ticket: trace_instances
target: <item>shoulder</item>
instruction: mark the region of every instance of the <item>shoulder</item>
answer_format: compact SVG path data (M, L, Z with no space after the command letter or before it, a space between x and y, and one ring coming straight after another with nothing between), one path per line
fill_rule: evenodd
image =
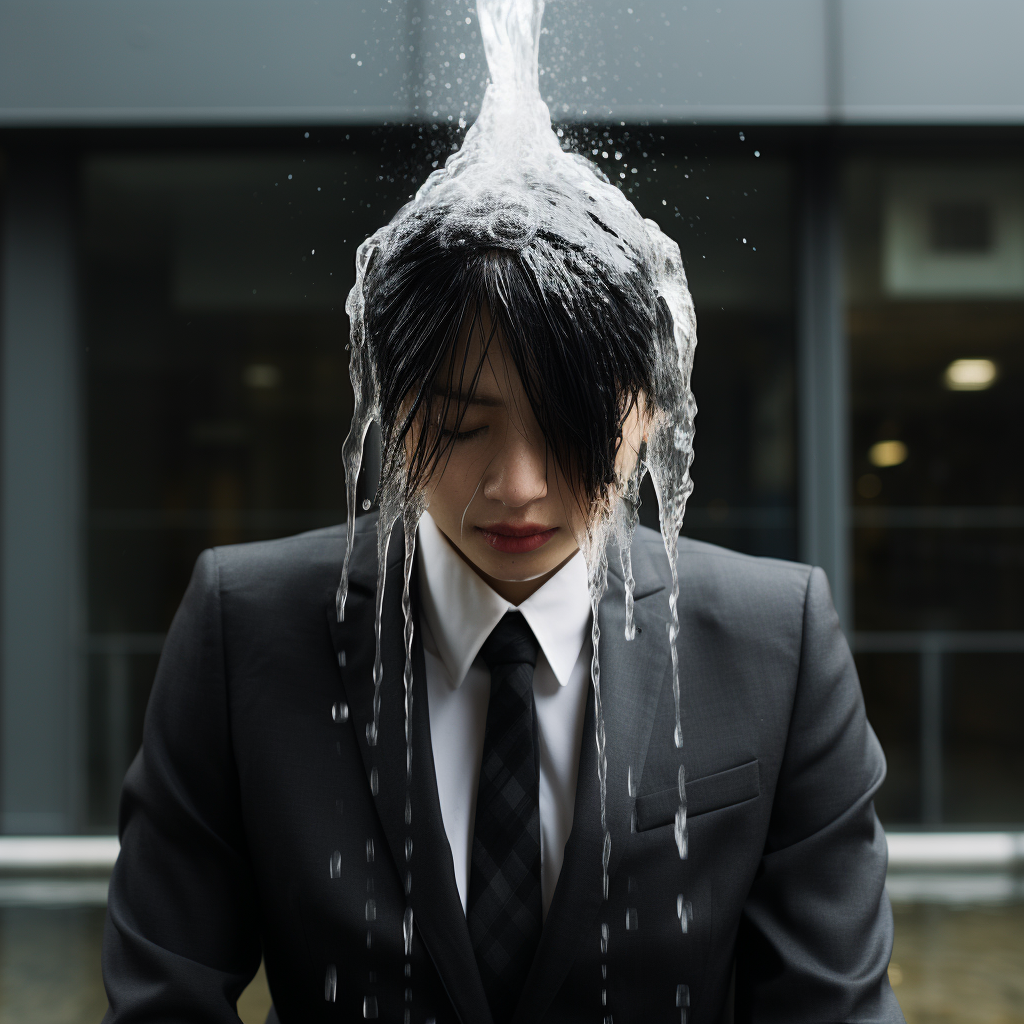
M737 591L759 594L780 596L797 592L803 596L813 567L801 563L772 558L753 556L682 536L678 543L677 564L681 585L685 580L699 583L702 588L721 588L730 593ZM638 525L632 546L634 562L641 561L648 573L667 586L672 581L663 539L658 531Z
M681 537L678 544L677 565L680 589L679 604L681 614L687 612L720 627L758 631L777 628L784 622L799 631L812 575L824 582L824 574L804 564L777 559L746 555L700 541ZM647 591L671 587L671 574L662 537L656 530L638 526L632 547L634 569L638 590L642 581Z
M345 552L346 524L341 524L279 539L217 547L204 551L197 562L192 584L205 590L216 589L225 611L273 611L287 608L293 612L332 599L338 585ZM375 516L356 519L356 547L353 558L358 570L368 558L375 560Z

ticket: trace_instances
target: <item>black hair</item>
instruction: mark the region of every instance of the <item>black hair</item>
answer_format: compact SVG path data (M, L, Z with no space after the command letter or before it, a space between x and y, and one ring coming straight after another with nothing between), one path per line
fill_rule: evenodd
M646 259L627 260L628 270L604 268L591 252L539 231L524 244L503 247L492 231L479 238L465 232L452 239L452 229L443 212L418 216L391 252L383 246L370 257L363 285L366 344L378 387L386 474L405 453L407 433L421 413L440 401L440 419L457 431L466 409L456 396L473 394L481 369L450 357L465 327L475 328L483 308L489 312L492 328L484 347L499 333L520 376L529 401L552 454L566 476L590 500L598 499L615 480L615 460L624 422L642 394L652 398L655 386L657 336L669 329ZM452 431L420 430L409 454L406 479L407 496L419 489L452 447Z

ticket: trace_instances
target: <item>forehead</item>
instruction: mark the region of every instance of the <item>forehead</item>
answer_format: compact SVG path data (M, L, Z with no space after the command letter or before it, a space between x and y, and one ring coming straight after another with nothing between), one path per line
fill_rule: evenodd
M499 325L495 323L487 306L482 304L476 311L470 308L461 326L459 334L447 358L446 364L433 389L437 395L454 394L462 404L490 406L505 405L519 397L523 392L522 382Z

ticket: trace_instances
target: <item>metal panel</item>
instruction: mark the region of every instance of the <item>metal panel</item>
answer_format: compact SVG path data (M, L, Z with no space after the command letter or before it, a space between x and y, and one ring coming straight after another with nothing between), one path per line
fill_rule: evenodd
M801 197L799 371L800 522L800 559L823 567L829 577L834 603L844 630L849 634L853 624L849 569L848 490L848 365L846 337L843 325L842 256L835 163L825 154L806 159Z
M473 6L418 0L360 5L333 0L0 0L0 126L84 124L273 124L364 123L473 113L485 77ZM623 6L618 0L595 0L588 4L549 4L542 50L554 115L565 118L767 123L884 122L1018 122L1024 119L1024 63L1018 59L1019 40L1024 36L1024 5L1012 0L691 0L687 4ZM441 51L447 52L449 81L439 80L428 99L422 71L438 71Z
M3 832L64 833L75 828L80 743L79 714L81 575L81 472L78 347L71 173L57 163L24 161L11 164L7 178L3 246L2 395L2 608L2 690Z
M841 9L842 67L842 119L857 122L1018 123L1024 119L1024 64L1019 55L1024 32L1024 4L1010 0L845 0Z
M483 62L472 4L447 5L424 0L358 5L342 0L62 0L0 0L0 125L131 124L268 124L355 123L439 116L480 101ZM552 104L557 116L726 121L813 121L827 118L826 8L833 0L695 0L685 5L622 7L617 1L599 0L591 4L549 4L544 61L554 66ZM451 65L451 90L442 81L429 102L413 59L422 53L429 72L439 49L459 37L470 74L462 75Z
M94 0L0 0L0 124L153 124L373 122L405 116L408 51L403 51L407 5L354 4L345 0L264 0Z

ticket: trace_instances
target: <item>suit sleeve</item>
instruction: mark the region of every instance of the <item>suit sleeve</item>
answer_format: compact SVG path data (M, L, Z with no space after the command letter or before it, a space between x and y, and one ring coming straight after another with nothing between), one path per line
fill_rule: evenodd
M765 850L743 912L737 947L736 1021L753 1024L792 1024L816 1022L901 1022L904 1018L886 977L893 936L892 914L885 888L887 849L885 836L874 810L873 798L885 775L884 754L867 720L855 666L835 613L824 572L817 568L810 573L805 600L799 673L785 753L779 775Z
M103 975L109 1002L106 1024L137 1024L178 1020L199 1024L239 1021L234 1008L239 995L258 968L261 954L253 874L247 857L237 775L233 758L216 551L202 554L166 641L146 714L142 749L129 770L122 793L119 826L121 849L111 880L103 950Z

